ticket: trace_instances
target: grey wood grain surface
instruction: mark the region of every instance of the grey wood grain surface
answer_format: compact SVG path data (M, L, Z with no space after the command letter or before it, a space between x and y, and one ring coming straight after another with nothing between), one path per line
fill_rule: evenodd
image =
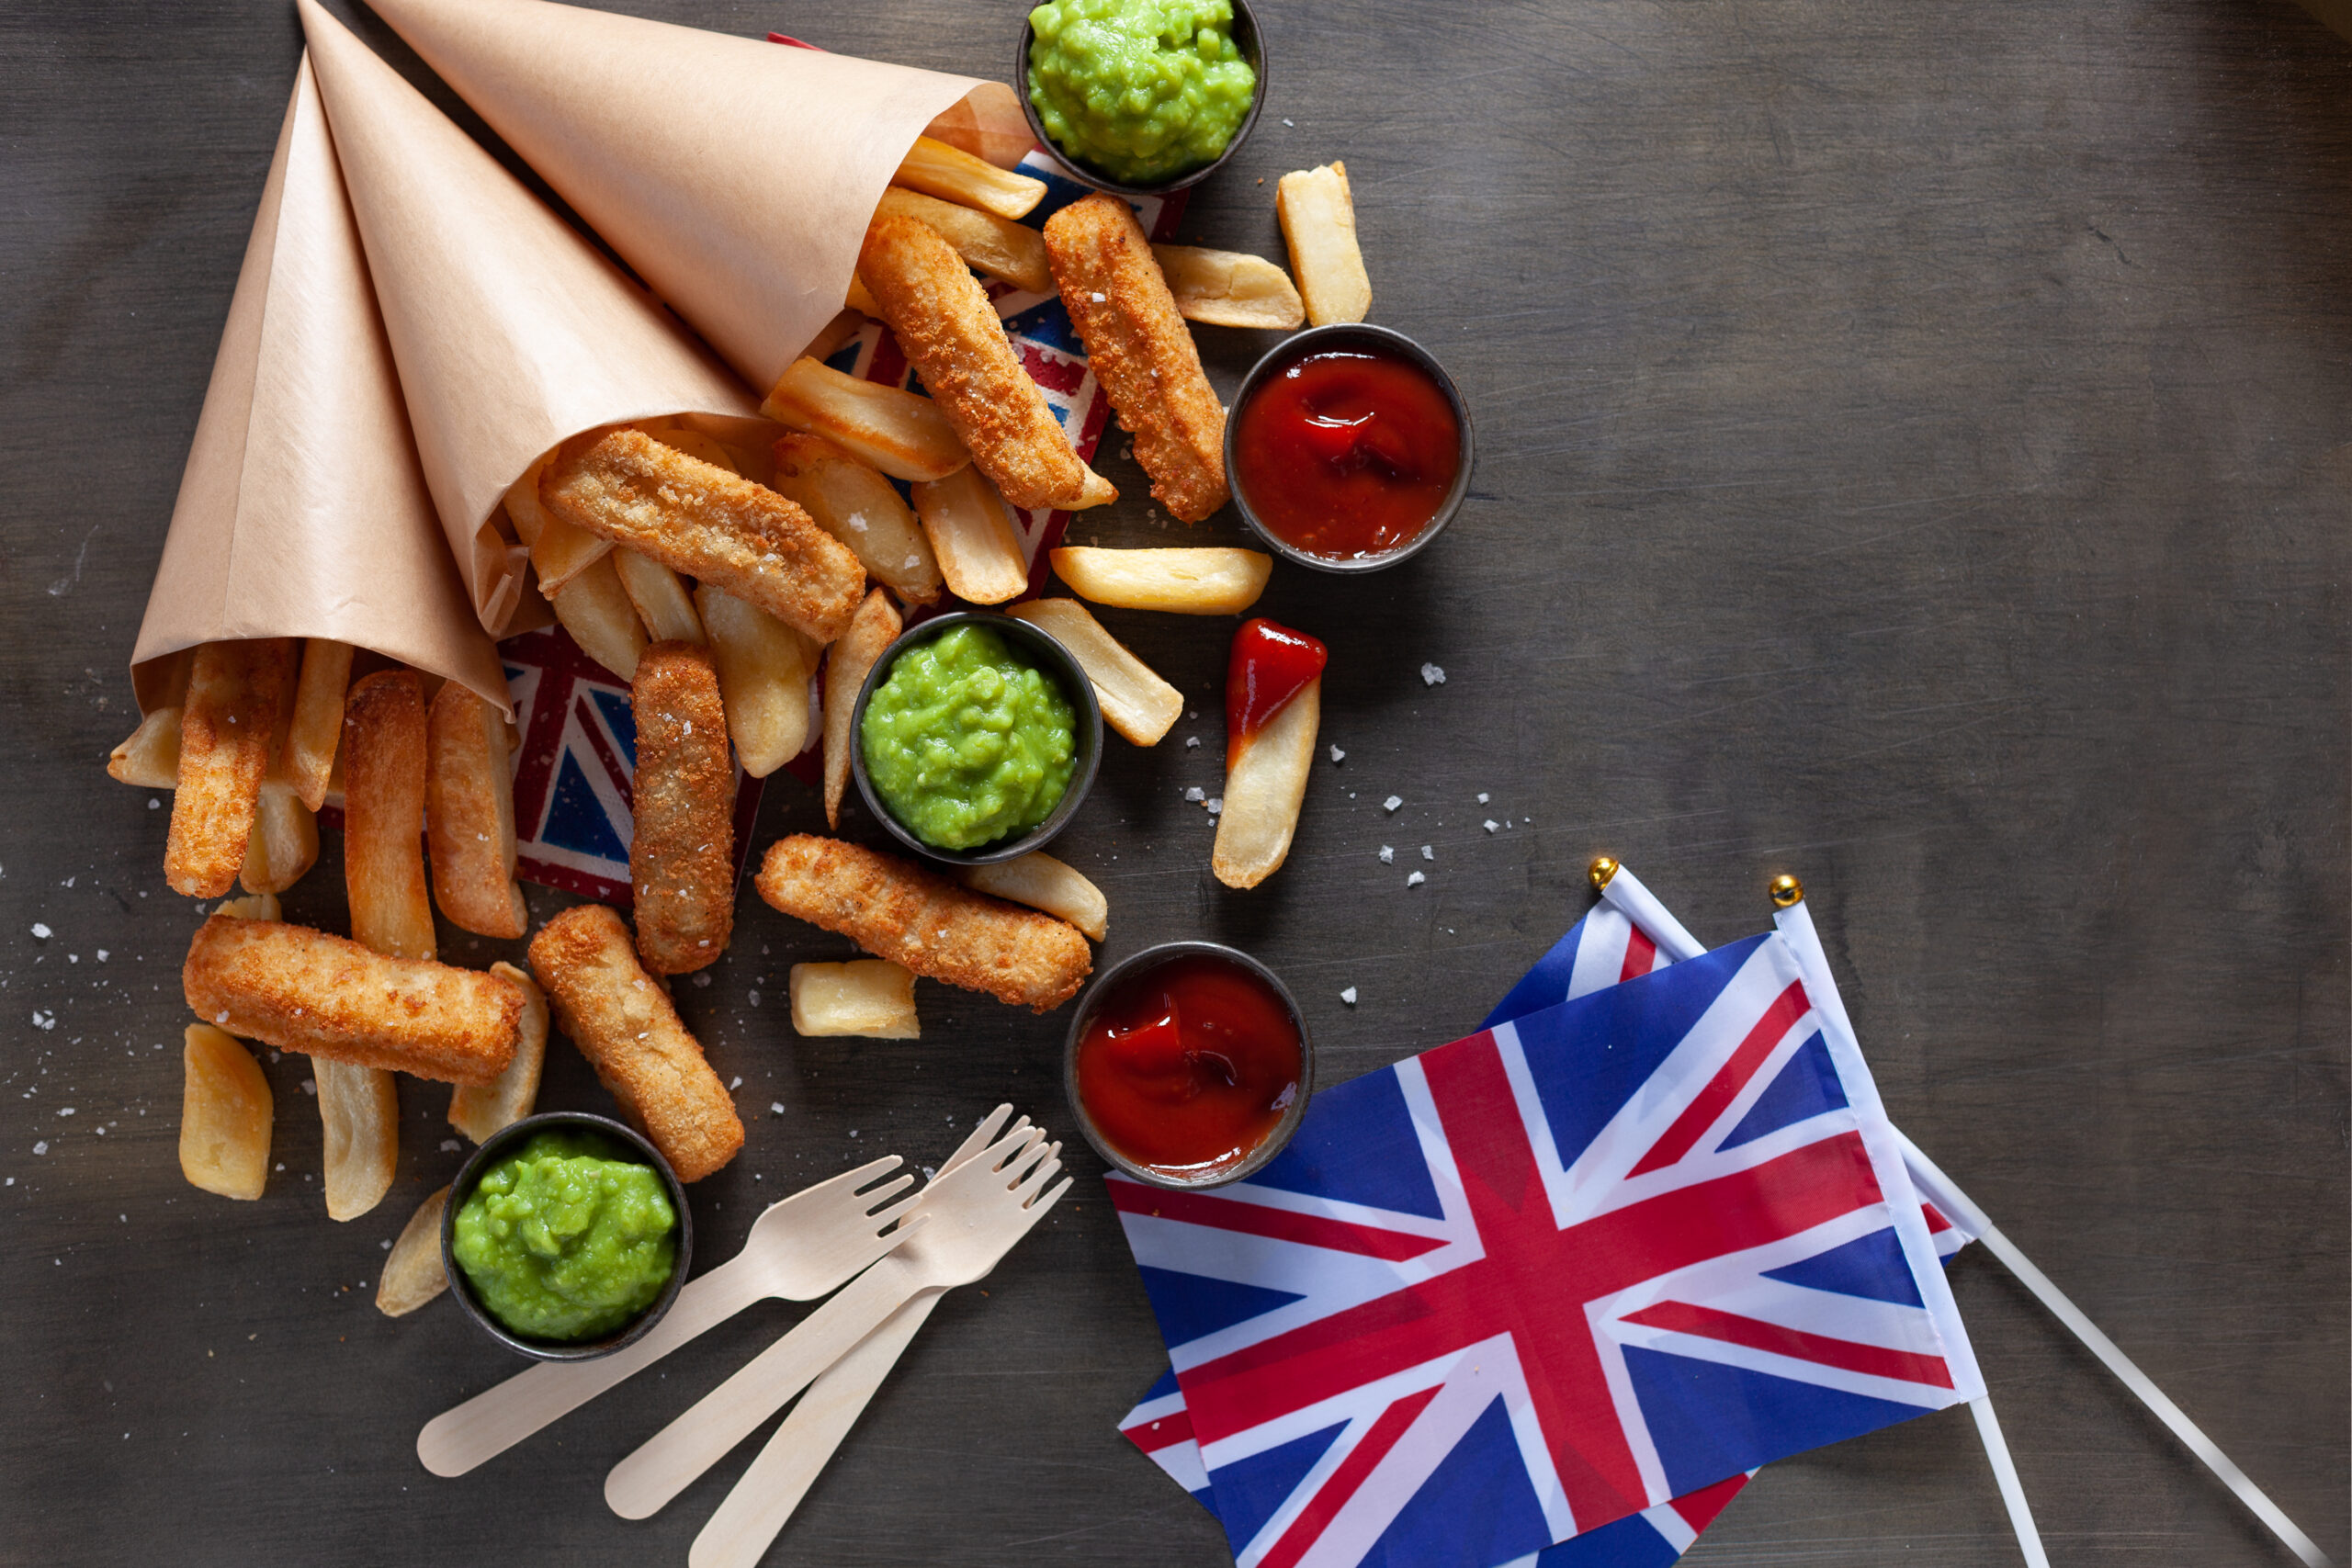
M1458 1034L1587 904L1586 860L1618 853L1711 942L1760 929L1770 874L1802 874L1892 1112L2341 1562L2347 1553L2347 504L2352 444L2352 50L2282 0L1898 6L1851 0L1432 5L1263 0L1274 96L1253 142L1193 204L1184 237L1278 254L1271 178L1340 155L1351 171L1379 320L1421 337L1463 381L1481 435L1476 498L1448 537L1402 570L1348 583L1280 569L1262 609L1329 639L1328 739L1290 866L1250 896L1208 876L1209 821L1180 791L1217 782L1220 625L1106 615L1200 710L1154 753L1117 746L1065 849L1112 897L1111 960L1157 940L1208 933L1261 953L1303 996L1332 1081ZM0 835L0 1562L678 1562L742 1458L641 1526L605 1513L602 1472L800 1311L771 1305L466 1480L433 1480L411 1450L423 1420L513 1369L447 1302L394 1323L370 1304L383 1245L457 1164L440 1090L408 1085L400 1180L377 1213L328 1223L300 1058L274 1062L278 1171L258 1204L196 1193L176 1173L180 954L198 919L160 876L166 811L99 771L133 718L126 662L299 51L292 8L271 0L17 0L0 11L0 706L8 810ZM1088 1155L1078 1191L984 1286L951 1296L770 1559L807 1564L1225 1562L1218 1530L1112 1429L1158 1369L1159 1340ZM935 1161L968 1119L1007 1097L1057 1126L1061 1024L924 984L920 1043L797 1040L780 1004L786 965L844 949L746 897L732 953L683 1004L751 1122L746 1155L695 1194L706 1263L729 1253L763 1201L882 1150ZM1977 1250L1951 1271L2056 1562L2268 1564L2289 1560ZM1768 1469L1698 1546L1694 1563L2006 1564L2016 1558L1967 1417L1954 1411ZM1020 10L952 0L634 0L628 9L955 70L1001 71ZM1116 456L1127 500L1073 536L1118 544L1166 539ZM331 927L342 919L334 844L288 907ZM582 1064L558 1048L543 1104L605 1106ZM1228 391L1263 342L1204 329L1212 376ZM818 820L804 789L770 789L757 842ZM1378 848L1435 853L1416 889ZM362 12L363 34L416 76L414 60Z

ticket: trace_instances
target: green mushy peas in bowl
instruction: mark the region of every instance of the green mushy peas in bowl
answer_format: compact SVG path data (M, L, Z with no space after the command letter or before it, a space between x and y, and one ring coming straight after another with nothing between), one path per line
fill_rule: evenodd
M973 850L1035 829L1051 816L1071 784L1077 757L1077 715L1060 682L989 627L967 622L902 648L865 700L857 739L865 776L885 807L903 829L925 844L953 852Z
M1024 89L1038 121L1058 151L1084 166L1127 186L1152 186L1213 162L1222 155L1251 111L1257 73L1234 39L1232 0L1049 0L1032 10Z
M661 1173L629 1157L618 1143L586 1130L553 1129L538 1132L486 1168L456 1213L450 1250L482 1308L516 1336L556 1342L597 1340L617 1330L660 1299L676 1266L678 1219Z

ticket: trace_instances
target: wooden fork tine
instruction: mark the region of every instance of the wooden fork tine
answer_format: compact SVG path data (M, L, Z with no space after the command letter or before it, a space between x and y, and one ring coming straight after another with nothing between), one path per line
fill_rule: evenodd
M858 1195L861 1201L868 1205L865 1213L871 1217L878 1213L885 1203L914 1184L916 1179L910 1174L903 1174L886 1183Z

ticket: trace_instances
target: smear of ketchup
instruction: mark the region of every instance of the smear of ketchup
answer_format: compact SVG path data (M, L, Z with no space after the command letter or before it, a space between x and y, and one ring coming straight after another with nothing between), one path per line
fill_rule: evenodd
M1238 628L1231 648L1227 696L1227 766L1231 767L1244 743L1255 736L1293 696L1325 671L1329 651L1318 639L1261 617L1252 617Z
M1235 436L1236 478L1251 511L1276 536L1312 555L1340 560L1380 555L1411 543L1441 511L1460 463L1460 423L1442 389L1416 363L1379 344L1303 355L1263 380L1238 413Z
M1212 953L1193 953L1175 958L1125 981L1101 1007L1080 1043L1077 1067L1079 1095L1101 1136L1131 1161L1172 1174L1204 1174L1241 1161L1272 1132L1298 1092L1302 1056L1299 1032L1279 994L1254 972Z

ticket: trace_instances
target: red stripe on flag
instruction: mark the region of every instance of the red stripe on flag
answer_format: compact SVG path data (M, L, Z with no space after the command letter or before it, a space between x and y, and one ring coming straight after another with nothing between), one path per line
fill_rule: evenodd
M1704 1530L1747 1483L1750 1476L1737 1475L1713 1484L1670 1499L1668 1506L1695 1531Z
M1188 1411L1179 1409L1170 1415L1121 1430L1144 1452L1152 1453L1178 1444L1194 1440Z
M1620 977L1621 982L1646 976L1655 966L1657 950L1655 942L1638 927L1634 927L1631 931Z
M1922 1201L1921 1209L1931 1235L1953 1229L1951 1223L1931 1203Z
M1801 982L1792 981L1755 1025L1728 1059L1654 1146L1627 1174L1635 1177L1672 1165L1688 1154L1755 1075L1778 1043L1810 1008Z
M1044 388L1072 397L1080 390L1089 372L1086 361L1074 359L1031 342L1020 342L1015 344L1019 359L1033 379Z
M1831 1337L1695 1304L1668 1301L1624 1316L1623 1321L1775 1353L1860 1373L1949 1389L1954 1386L1941 1358Z
M1422 1410L1433 1400L1439 1389L1431 1388L1401 1398L1385 1410L1316 1494L1278 1541L1262 1556L1257 1568L1292 1568L1316 1542L1337 1514L1356 1493L1380 1461L1393 1449Z
M1444 1246L1442 1240L1219 1198L1208 1194L1148 1188L1139 1183L1114 1182L1109 1185L1114 1207L1122 1213L1145 1215L1398 1262L1410 1259Z

